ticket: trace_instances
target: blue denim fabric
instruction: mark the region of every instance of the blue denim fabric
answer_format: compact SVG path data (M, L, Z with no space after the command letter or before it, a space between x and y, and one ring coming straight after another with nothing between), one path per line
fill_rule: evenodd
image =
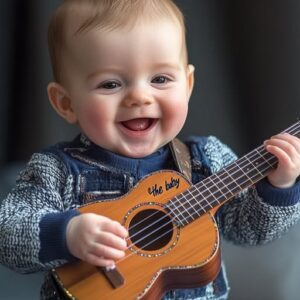
M149 173L163 169L174 169L174 163L168 160L170 152L167 148L159 150L159 153L155 153L141 160L137 159L126 158L105 150L87 141L82 142L83 138L81 135L71 143L61 143L53 146L44 151L44 153L55 155L63 162L67 169L66 172L73 175L75 179L74 190L75 201L80 204L84 204L92 201L110 199L124 194L130 190L140 179ZM159 160L155 159L159 156Z

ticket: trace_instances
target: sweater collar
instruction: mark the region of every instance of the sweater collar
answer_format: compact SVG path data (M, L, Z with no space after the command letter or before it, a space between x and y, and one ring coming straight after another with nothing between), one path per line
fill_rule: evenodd
M80 141L86 150L85 153L90 157L105 165L123 172L131 174L139 179L150 173L163 169L167 169L170 168L170 163L173 159L169 160L171 153L168 145L164 146L148 156L141 158L132 158L121 155L115 153L105 149L95 144L88 139L85 135L81 134Z

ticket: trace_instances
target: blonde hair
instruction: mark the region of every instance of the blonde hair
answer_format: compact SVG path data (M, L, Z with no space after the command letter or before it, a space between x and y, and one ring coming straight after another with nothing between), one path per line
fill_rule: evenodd
M185 63L187 63L187 53L185 35L185 31L184 16L180 10L172 0L64 0L62 4L57 8L50 21L48 29L48 43L50 58L52 66L54 78L59 83L62 79L62 55L67 38L66 29L69 19L78 17L79 22L78 27L73 33L74 35L82 33L95 28L99 28L106 31L132 26L139 20L149 20L167 18L179 23L182 32L183 50L183 58Z

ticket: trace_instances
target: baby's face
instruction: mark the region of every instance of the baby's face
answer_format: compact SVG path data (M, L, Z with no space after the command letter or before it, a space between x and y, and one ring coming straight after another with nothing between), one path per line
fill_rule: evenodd
M119 154L137 158L147 156L173 139L179 132L183 126L186 119L188 108L188 103L193 83L193 67L184 64L181 32L179 26L169 21L159 21L155 23L140 23L130 30L116 30L109 32L105 32L95 29L73 37L68 44L68 48L65 62L67 79L65 87L71 100L71 104L78 123L83 133L96 144L104 148Z

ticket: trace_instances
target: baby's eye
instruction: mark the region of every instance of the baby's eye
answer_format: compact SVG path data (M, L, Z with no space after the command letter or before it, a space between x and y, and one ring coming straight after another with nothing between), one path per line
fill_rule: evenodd
M161 76L157 76L153 78L151 82L157 84L164 84L170 81L170 80L167 76L159 75Z
M99 88L108 89L114 89L120 87L120 83L115 81L107 81L99 85Z

